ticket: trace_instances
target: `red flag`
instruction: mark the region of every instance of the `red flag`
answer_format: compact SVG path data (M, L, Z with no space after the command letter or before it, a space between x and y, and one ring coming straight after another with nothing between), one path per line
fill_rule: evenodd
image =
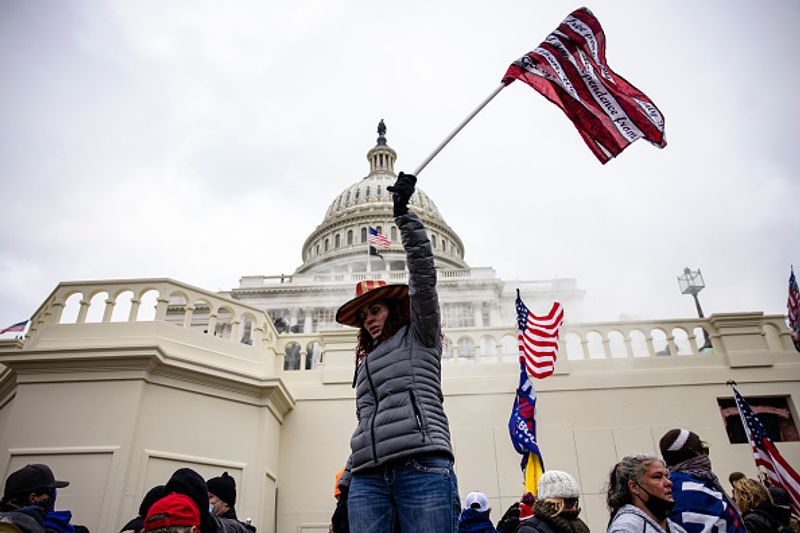
M572 121L589 147L603 164L618 155L631 143L642 137L662 149L665 145L664 119L657 107L647 96L611 70L605 59L605 36L599 22L586 7L574 11L534 50L513 63L508 69L502 81L507 85L517 79L528 84L562 109Z

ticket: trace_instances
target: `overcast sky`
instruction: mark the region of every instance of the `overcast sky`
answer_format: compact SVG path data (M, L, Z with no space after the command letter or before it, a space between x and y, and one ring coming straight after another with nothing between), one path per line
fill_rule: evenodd
M345 1L241 2L170 1L82 2L8 0L0 3L0 173L3 194L0 241L0 328L29 317L59 281L166 276L214 291L235 288L241 275L290 273L301 264L301 245L337 194L369 172L365 154L375 144L377 120L386 119L389 143L398 153L397 169L410 171L496 86L510 63L533 48L579 4L561 1L461 1L349 2ZM492 266L505 280L574 277L587 292L583 314L587 320L688 317L696 313L690 297L681 295L675 280L685 266L702 269L708 287L700 294L705 313L745 311L784 313L790 264L800 265L800 189L798 185L799 61L793 60L800 3L794 0L767 1L609 0L587 4L606 29L608 65L651 97L665 115L668 146L662 151L641 140L603 167L562 112L520 81L506 88L420 175L419 186L430 195L451 227L462 237L470 266Z

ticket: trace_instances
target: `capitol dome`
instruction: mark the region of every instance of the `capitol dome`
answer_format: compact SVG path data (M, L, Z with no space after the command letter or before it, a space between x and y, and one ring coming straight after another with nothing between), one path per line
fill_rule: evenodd
M394 183L397 177L394 170L396 152L386 144L386 128L382 120L378 127L379 136L376 145L366 154L371 168L367 176L343 190L329 206L322 222L307 238L302 249L303 265L297 269L297 273L315 272L324 273L388 270L405 270L405 256L398 230L394 224L391 194L385 189ZM461 239L444 220L432 199L423 191L417 188L409 203L411 210L418 214L426 228L433 247L435 261L438 268L451 269L469 268L463 259L464 251ZM376 228L392 242L388 248L377 247L378 256L372 256L367 264L368 251L367 234L369 225Z

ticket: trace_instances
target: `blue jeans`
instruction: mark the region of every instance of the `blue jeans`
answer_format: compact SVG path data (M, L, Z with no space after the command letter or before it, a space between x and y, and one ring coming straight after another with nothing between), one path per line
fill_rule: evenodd
M392 533L398 531L405 533L456 533L460 508L456 477L452 461L445 457L423 455L404 459L357 474L353 474L348 497L349 530L353 533Z

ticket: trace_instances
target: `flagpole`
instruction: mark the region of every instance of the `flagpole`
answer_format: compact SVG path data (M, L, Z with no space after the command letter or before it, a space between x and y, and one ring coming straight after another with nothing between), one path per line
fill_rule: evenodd
M502 89L506 87L506 83L501 83L486 99L463 120L433 151L414 171L413 173L416 177L444 147L484 108Z
M367 245L367 270L366 270L368 274L371 273L371 260L370 247L371 245L369 241L369 236L368 234Z

